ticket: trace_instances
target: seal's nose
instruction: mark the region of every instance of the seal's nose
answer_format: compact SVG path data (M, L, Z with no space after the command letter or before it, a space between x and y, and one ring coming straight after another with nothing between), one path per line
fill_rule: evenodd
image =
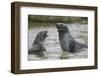
M59 26L60 25L56 24L56 28L59 28Z
M57 23L56 26L57 28Z

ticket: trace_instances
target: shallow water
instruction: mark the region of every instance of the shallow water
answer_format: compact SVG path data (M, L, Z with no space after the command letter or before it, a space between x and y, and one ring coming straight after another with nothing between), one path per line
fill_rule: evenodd
M45 45L44 43L46 50L46 52L44 52L44 56L42 57L38 57L35 55L28 55L28 60L48 60L52 59L50 60L54 59L52 60L57 59L55 60L60 59L74 59L87 58L88 56L88 52L87 48L86 48L76 51L76 53L63 52L60 46L58 37L58 33L56 27L52 26L48 26L50 27L41 27L39 28L35 27L31 29L29 29L28 34L28 49L29 49L33 46L31 46L33 42L35 37L39 31L46 30L48 31L48 36L45 41ZM88 26L86 25L69 24L68 27L72 36L76 39L75 40L81 43L88 44L87 41L88 43L87 39L88 35L87 29L88 31Z

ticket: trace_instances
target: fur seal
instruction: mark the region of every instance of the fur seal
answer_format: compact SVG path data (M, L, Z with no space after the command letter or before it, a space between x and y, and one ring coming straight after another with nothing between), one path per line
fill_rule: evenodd
M56 27L58 31L59 37L60 45L63 51L68 51L72 53L73 53L77 50L84 48L87 48L87 45L80 43L76 41L75 40L71 35L68 28L66 24L62 23L56 23Z
M47 31L40 31L36 36L34 41L32 45L32 47L28 52L28 54L33 54L39 56L43 56L43 52L46 51L45 47L44 46L44 42L47 36Z

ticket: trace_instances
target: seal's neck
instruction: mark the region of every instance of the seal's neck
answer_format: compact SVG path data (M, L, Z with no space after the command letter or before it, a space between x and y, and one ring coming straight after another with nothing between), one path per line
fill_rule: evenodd
M61 40L63 38L64 34L60 33L59 34L59 40Z
M65 35L69 34L69 32L59 32L59 39L62 40L60 39L64 38Z

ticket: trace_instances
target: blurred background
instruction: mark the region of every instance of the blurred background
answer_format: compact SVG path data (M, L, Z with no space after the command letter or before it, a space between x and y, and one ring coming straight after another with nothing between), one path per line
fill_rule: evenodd
M47 26L55 23L62 22L60 23L74 24L88 24L88 18L86 17L75 17L71 16L73 17L69 16L53 16L39 15L28 15L28 19L29 27L30 28L34 27L36 24L37 28L39 25L40 27L42 23L43 26L43 23L45 27L47 24Z

